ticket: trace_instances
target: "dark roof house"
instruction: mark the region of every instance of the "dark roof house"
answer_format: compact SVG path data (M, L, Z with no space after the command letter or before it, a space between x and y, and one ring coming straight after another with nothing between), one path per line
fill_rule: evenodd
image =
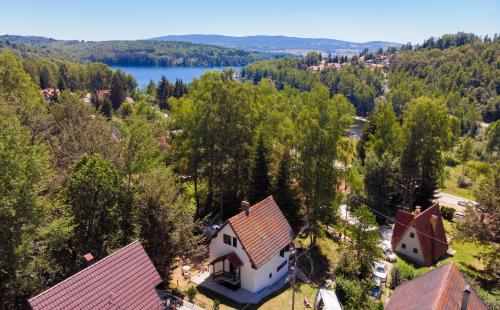
M402 309L407 310L446 310L450 309L471 310L486 310L487 307L460 272L454 263L450 262L431 271L419 277L397 287L394 292L385 309L388 310L398 310Z
M163 281L140 243L136 241L100 260L81 271L27 301L32 310L45 309L154 309L164 309L164 303L155 287ZM92 259L89 255L86 259Z
M402 210L398 210L394 227L391 243L394 251L418 264L425 266L431 266L448 251L448 246L440 209L437 203L421 212L418 205L414 214Z

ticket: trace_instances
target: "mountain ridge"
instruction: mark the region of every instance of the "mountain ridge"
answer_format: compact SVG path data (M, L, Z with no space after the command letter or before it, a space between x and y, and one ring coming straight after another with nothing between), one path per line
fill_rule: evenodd
M366 48L372 51L382 48L385 49L390 46L399 47L401 43L382 41L354 42L328 38L306 38L277 35L230 36L211 34L189 34L185 35L169 35L152 38L149 40L162 41L180 41L201 44L207 44L250 51L269 52L287 52L291 54L304 54L310 51L320 51L324 53L343 54L356 54Z

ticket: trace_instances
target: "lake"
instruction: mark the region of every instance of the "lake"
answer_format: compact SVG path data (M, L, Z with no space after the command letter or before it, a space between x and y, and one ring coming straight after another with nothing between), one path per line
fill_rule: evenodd
M243 67L169 67L158 67L136 66L111 66L111 68L115 70L119 69L129 74L132 74L136 80L139 88L142 88L148 84L150 80L157 82L164 76L171 82L175 82L175 80L179 79L186 83L191 82L194 78L198 78L207 71L212 70L216 70L221 71L227 68L232 68L238 71Z

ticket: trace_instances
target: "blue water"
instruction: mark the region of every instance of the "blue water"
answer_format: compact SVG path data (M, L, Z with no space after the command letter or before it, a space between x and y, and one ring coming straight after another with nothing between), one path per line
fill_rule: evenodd
M160 80L163 75L170 81L174 83L176 79L179 79L186 83L190 82L195 78L199 78L204 73L209 70L216 70L220 71L226 68L232 68L238 71L243 67L152 67L130 66L111 66L111 68L115 70L119 69L125 72L133 75L137 82L139 88L142 88L148 84L151 79L155 82Z

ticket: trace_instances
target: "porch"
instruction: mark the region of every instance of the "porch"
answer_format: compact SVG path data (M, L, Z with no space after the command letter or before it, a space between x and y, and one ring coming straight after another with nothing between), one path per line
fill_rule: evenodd
M243 264L243 263L236 253L232 252L232 253L227 254L220 257L211 262L210 265L212 268L212 278L214 282L227 285L231 288L236 289L240 288L241 279L240 268Z

